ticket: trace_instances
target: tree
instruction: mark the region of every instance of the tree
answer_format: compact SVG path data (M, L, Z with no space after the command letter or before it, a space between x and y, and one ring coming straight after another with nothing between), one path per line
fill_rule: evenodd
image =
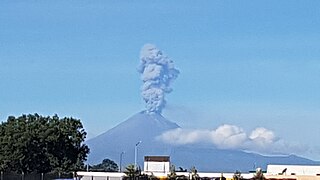
M173 180L177 179L177 175L176 172L175 167L176 166L172 165L170 167L170 173L167 175L169 180Z
M124 174L125 172L125 177L124 175L123 180L138 180L136 179L141 180L159 180L159 178L155 176L154 175L153 173L149 174L142 173L140 166L139 168L135 168L135 165L131 164L129 164L125 169Z
M85 139L86 135L80 120L72 118L66 118L60 119L56 114L52 117L44 117L37 114L32 115L30 114L18 117L10 116L6 122L2 122L0 126L0 167L2 171L11 171L21 173L28 173L33 172L44 173L52 171L60 173L74 171L83 167L84 163L89 152L88 146L83 143Z
M223 173L221 173L221 176L217 178L214 179L216 180L226 180L226 179L223 175Z
M178 170L177 171L174 165L171 165L170 168L170 174L168 174L168 179L171 180L187 180L190 178L184 175L177 175L176 172L188 172L186 171L188 170L181 167L177 167L180 169Z
M200 178L200 177L197 172L197 169L193 166L190 170L191 175L191 179L194 180L199 180Z
M118 170L118 165L113 161L109 159L104 159L100 164L94 165L93 165L91 169L93 170L100 171L113 172L117 172Z
M233 176L233 180L241 180L242 179L241 172L237 170L234 174Z
M135 167L135 165L131 164L129 164L125 169L124 173L126 174L126 178L125 179L129 178L127 179L132 180L141 175L141 171L137 170Z
M256 172L253 178L255 180L265 180L265 177L264 176L261 168L257 168L256 171Z

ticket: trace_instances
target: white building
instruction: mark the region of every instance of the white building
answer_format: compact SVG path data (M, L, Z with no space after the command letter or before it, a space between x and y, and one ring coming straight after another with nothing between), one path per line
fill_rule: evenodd
M267 168L267 174L270 175L304 175L315 176L320 175L320 166L313 165L315 166L309 165L268 165Z
M160 173L167 174L170 172L170 157L168 156L145 156L144 159L144 172Z

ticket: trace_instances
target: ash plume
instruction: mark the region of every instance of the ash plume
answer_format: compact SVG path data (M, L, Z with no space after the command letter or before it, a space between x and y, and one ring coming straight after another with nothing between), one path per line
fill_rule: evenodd
M177 78L179 72L174 66L173 61L163 54L161 50L158 49L155 45L151 44L145 44L142 48L140 54L140 64L137 71L141 74L141 79L143 82L141 89L141 94L143 99L146 103L146 109L147 113L161 113L166 104L165 95L167 93L169 93L173 90L170 86L173 80Z

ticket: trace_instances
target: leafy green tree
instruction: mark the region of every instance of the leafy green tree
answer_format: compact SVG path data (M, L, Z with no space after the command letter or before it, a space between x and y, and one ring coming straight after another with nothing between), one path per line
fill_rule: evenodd
M85 139L86 135L80 120L72 118L66 118L60 119L56 114L52 117L44 117L37 114L32 115L30 114L18 117L10 116L6 122L2 122L0 126L0 167L2 171L11 171L20 173L41 172L45 173L50 171L59 172L70 172L81 168L89 152L89 148L83 143Z
M117 172L118 170L119 169L117 164L113 161L109 159L104 159L100 164L94 165L90 168L93 170L100 171L113 172Z

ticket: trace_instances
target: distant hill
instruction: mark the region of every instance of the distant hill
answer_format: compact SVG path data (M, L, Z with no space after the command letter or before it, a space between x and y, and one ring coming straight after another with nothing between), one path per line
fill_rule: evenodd
M119 164L121 152L125 152L122 161L123 166L134 163L134 150L136 142L143 141L138 147L137 163L141 166L143 165L143 157L146 155L170 155L171 161L177 168L181 167L185 169L190 169L190 167L194 166L201 171L233 172L237 170L244 172L255 169L257 167L266 168L267 164L298 164L302 165L306 164L311 165L320 163L307 159L292 155L286 156L263 156L258 154L245 152L236 150L223 150L209 147L194 145L173 146L156 140L155 137L161 135L162 133L171 129L180 128L177 124L165 119L161 114L149 114L141 111L115 127L96 137L91 139L86 142L89 146L91 151L89 155L88 162L92 164L100 163L103 159L108 158L113 160Z

